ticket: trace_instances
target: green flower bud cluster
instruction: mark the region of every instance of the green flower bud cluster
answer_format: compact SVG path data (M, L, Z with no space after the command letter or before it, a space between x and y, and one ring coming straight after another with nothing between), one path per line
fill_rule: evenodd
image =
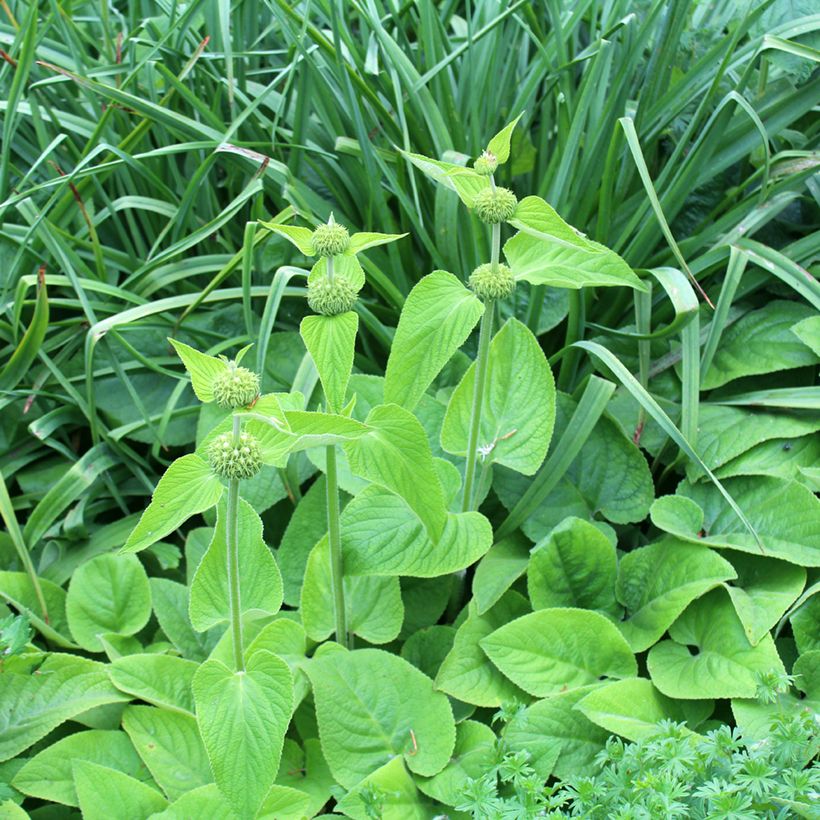
M246 432L241 433L238 445L234 444L233 434L229 432L216 437L210 444L207 451L208 459L212 469L220 478L231 479L250 479L258 473L262 465L261 453L257 438Z
M476 197L473 204L473 209L479 219L486 223L497 224L506 221L512 217L517 207L517 198L511 190L501 187L489 187L482 190Z
M260 381L258 375L246 368L237 366L231 362L230 368L218 375L215 379L212 386L214 399L219 407L234 409L250 405L257 397L260 389Z
M327 224L319 225L312 234L312 243L314 252L318 255L324 257L332 257L344 253L349 245L349 233L346 227L335 222L331 222Z
M490 263L485 263L476 268L469 277L470 288L482 299L486 301L506 298L512 294L516 285L511 269L506 265L500 263L494 266Z
M497 168L498 164L498 160L494 154L488 151L484 151L475 161L473 165L474 170L480 175L489 176L493 174Z
M307 298L309 306L315 313L328 316L334 316L351 310L357 299L357 293L352 284L344 277L336 276L331 280L323 276L313 282L309 283Z

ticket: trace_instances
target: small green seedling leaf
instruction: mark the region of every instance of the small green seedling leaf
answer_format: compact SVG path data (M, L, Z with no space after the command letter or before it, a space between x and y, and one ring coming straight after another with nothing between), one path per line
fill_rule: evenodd
M499 165L506 163L510 155L510 146L513 130L525 112L521 112L513 121L509 123L489 141L487 148L487 152L493 155L497 161Z

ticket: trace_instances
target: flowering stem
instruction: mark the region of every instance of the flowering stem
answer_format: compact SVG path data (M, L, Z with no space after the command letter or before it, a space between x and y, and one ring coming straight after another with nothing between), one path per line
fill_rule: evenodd
M500 253L501 223L496 223L492 225L491 250L491 262L493 274L497 272L499 263Z
M238 518L239 490L239 479L232 477L229 481L227 502L226 521L226 546L228 590L230 617L235 664L238 671L244 671L244 663L240 595L239 569ZM241 427L241 422L239 416L233 415L233 436L234 446L239 446Z
M333 595L334 607L336 641L349 648L350 643L347 631L345 603L343 581L343 565L340 526L340 520L336 452L335 444L326 447L326 489L329 549L330 555L331 585Z
M326 259L326 273L328 282L332 283L334 278L334 257L329 255Z
M481 417L485 393L486 374L489 357L489 349L492 331L495 300L486 300L480 328L478 352L476 362L472 408L466 456L466 467L462 503L462 511L472 510L472 500Z

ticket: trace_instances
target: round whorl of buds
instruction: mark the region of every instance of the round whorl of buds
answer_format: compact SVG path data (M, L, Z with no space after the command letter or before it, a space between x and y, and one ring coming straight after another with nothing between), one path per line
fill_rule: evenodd
M473 167L476 172L481 175L488 176L492 175L498 167L498 161L495 155L488 151L484 151L474 162Z
M257 439L249 433L241 432L238 444L235 444L233 434L229 432L217 436L209 445L207 451L208 460L213 471L223 479L250 479L258 473L262 465L261 453Z
M507 265L501 263L494 265L490 263L485 263L476 268L469 277L469 285L476 295L485 301L503 299L511 295L515 289L516 283L511 270Z
M494 188L489 187L482 190L475 198L473 205L473 209L479 219L486 223L496 224L506 221L512 217L517 207L517 198L511 190L501 187Z
M328 316L334 316L351 310L357 299L357 292L351 283L343 277L337 276L330 280L323 276L308 285L307 301L311 309L316 313Z
M314 252L321 257L332 257L343 253L349 247L349 233L346 227L335 222L331 222L327 224L319 225L312 234L312 244Z
M219 407L235 409L248 406L257 398L260 388L259 376L246 368L237 366L232 363L230 367L215 378L212 387L215 401Z

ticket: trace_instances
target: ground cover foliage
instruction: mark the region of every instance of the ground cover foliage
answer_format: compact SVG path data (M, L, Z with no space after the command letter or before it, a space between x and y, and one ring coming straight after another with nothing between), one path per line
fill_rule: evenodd
M12 817L536 817L811 817L817 798L817 711L820 700L819 289L817 15L801 3L585 2L348 2L38 3L0 2L0 264L3 313L0 326L0 814Z

